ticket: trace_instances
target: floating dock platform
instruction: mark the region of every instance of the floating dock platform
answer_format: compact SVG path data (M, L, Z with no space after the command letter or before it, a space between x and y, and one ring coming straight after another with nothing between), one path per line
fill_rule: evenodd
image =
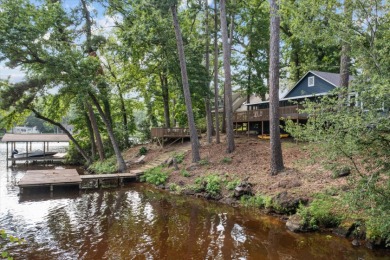
M65 186L78 185L80 189L97 188L101 187L114 186L122 185L124 179L136 179L143 174L143 171L137 170L130 171L129 173L104 174L94 175L79 175L76 169L53 169L49 170L30 170L22 177L18 183L19 188L22 194L24 188L35 187L50 187L50 191L53 191L54 186Z

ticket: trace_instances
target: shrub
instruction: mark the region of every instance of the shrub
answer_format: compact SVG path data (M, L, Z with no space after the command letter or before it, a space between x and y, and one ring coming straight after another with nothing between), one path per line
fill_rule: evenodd
M226 183L226 189L229 190L234 190L241 182L241 180L237 179L230 181Z
M208 165L209 163L210 162L206 159L203 159L198 162L200 166L201 165L204 166L204 165Z
M179 190L179 186L178 185L174 183L170 183L169 186L169 190L175 192Z
M117 162L115 157L111 157L103 161L97 161L90 165L88 169L89 170L97 174L105 174L117 172Z
M185 153L180 153L176 154L176 152L173 157L175 158L177 163L179 164L183 162L185 157Z
M301 216L304 222L305 223L301 223L305 225L311 229L316 229L320 226L323 227L334 227L338 226L344 217L339 213L335 211L336 205L338 204L335 198L333 198L324 194L318 194L314 200L313 200L307 208L302 205L300 205L296 213Z
M206 192L207 192L212 195L216 195L220 193L221 189L221 180L219 176L215 175L209 175L205 177L206 185Z
M148 151L146 147L142 146L139 150L139 154L142 155L146 155Z
M221 188L221 180L219 176L215 175L212 175L214 174L203 177L199 177L195 180L194 191L198 192L205 191L211 195L215 196L216 195L220 194Z
M243 206L248 207L266 208L270 208L272 205L272 198L268 196L259 194L258 194L254 196L244 195L241 197L240 202Z
M385 211L381 209L372 209L370 213L369 217L366 222L366 234L368 239L373 240L382 240L385 244L385 246L389 247L390 245L390 215L388 214L389 210Z
M163 167L161 166L159 166L148 170L141 176L140 180L144 182L150 183L156 185L160 185L165 183L168 178L169 177L167 172L163 171Z
M221 161L223 163L228 164L232 162L232 158L228 157L224 157Z
M189 172L187 170L183 169L180 171L180 172L183 177L190 177L191 176Z

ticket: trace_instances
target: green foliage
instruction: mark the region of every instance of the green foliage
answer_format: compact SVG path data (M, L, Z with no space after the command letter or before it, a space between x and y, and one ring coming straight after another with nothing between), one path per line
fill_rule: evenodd
M205 180L207 184L206 185L206 192L207 192L212 195L216 195L220 193L221 189L221 180L219 176L215 175L210 175L206 176Z
M369 213L369 217L366 221L365 226L366 224L366 237L369 239L374 241L378 239L382 239L388 248L390 245L390 222L389 209L372 209Z
M209 161L206 159L202 159L198 162L200 166L201 165L204 166L209 164Z
M142 146L139 150L139 154L142 155L146 155L148 151L146 147Z
M177 163L179 164L183 162L186 154L184 153L175 153L173 157L175 158Z
M66 159L65 163L67 164L74 165L82 165L86 162L85 161L81 155L78 151L73 143L70 143L69 147L66 154Z
M0 230L0 240L8 241L12 243L16 243L19 245L25 242L25 240L11 235L7 234L5 230L1 229ZM2 259L12 260L14 258L6 251L0 251L0 255ZM1 245L0 248L1 250Z
M153 184L157 186L158 185L164 184L167 180L169 176L169 174L165 171L164 170L162 166L159 166L148 170L141 176L140 180L143 182L145 182Z
M141 134L141 141L146 141L151 139L151 129L150 131L151 126L148 120L143 120L138 124L138 128Z
M117 162L115 157L114 156L102 161L97 161L90 165L88 169L89 170L97 174L107 174L117 172Z
M184 177L190 177L191 175L187 170L183 169L180 171L180 174Z
M222 163L229 164L232 162L232 158L228 157L224 157L221 161Z
M174 183L170 183L169 186L169 190L173 192L177 192L180 188L180 186L178 186L178 185Z
M228 181L226 184L226 189L231 191L235 189L235 187L237 187L241 182L241 180L239 179L235 179L231 181Z
M342 206L338 200L332 197L328 196L324 194L318 194L315 199L311 202L309 206L307 207L300 205L296 213L301 216L304 223L302 223L310 229L316 229L319 227L334 227L338 226L345 216L336 210L342 211Z
M240 198L240 202L243 206L247 207L266 208L271 208L272 206L272 198L269 196L258 194L257 194L254 196L244 195Z
M195 181L195 189L194 189L196 192L205 191L211 195L214 196L220 194L221 190L221 184L222 180L221 179L218 175L211 174L203 177L198 177Z

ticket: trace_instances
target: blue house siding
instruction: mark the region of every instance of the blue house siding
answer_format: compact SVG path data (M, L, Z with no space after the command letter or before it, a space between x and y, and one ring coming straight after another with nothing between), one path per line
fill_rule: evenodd
M309 72L284 98L292 98L301 96L306 95L313 95L322 93L326 93L333 90L336 87L331 84L315 75L313 73ZM310 87L308 85L308 78L312 76L314 76L314 86Z

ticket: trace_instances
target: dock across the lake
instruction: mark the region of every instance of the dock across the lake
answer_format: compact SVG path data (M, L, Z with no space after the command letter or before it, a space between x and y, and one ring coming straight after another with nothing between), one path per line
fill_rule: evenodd
M33 187L50 187L50 191L53 191L54 186L65 186L78 185L80 189L96 188L108 186L119 185L123 184L123 179L135 179L139 176L143 174L143 171L137 170L130 171L129 173L104 174L94 175L79 175L76 169L54 169L50 170L30 170L22 177L18 183L22 194L24 188Z

